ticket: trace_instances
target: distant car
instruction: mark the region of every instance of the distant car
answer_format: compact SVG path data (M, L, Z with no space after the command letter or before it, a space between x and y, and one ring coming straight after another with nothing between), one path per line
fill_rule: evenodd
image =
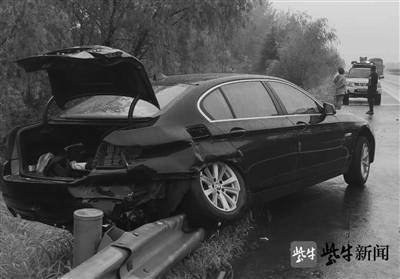
M8 137L7 159L2 170L2 195L9 209L13 214L51 224L70 224L73 210L84 207L100 208L105 212L106 220L116 223L121 227L132 227L152 219L185 211L193 225L201 225L238 219L254 201L273 199L342 174L348 184L362 186L367 180L371 163L374 159L375 143L373 134L367 122L350 114L336 114L333 106L319 101L302 89L283 79L268 76L236 74L198 74L166 77L151 84L142 65L137 59L122 51L100 46L70 48L20 60L18 64L29 72L47 70L52 88L53 97L46 109L42 122L13 130ZM61 111L54 113L54 101Z
M368 96L367 92L368 86L368 79L372 65L375 65L372 63L353 63L353 64L346 77L347 81L347 91L344 97L343 102L344 106L349 104L349 98L367 98ZM380 82L378 81L377 95L376 95L374 100L376 105L381 105L381 98L382 90ZM383 76L380 77L383 78Z

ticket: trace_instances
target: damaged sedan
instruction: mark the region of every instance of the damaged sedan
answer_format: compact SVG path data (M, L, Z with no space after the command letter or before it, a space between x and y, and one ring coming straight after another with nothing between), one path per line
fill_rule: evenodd
M320 102L300 88L285 80L269 76L233 74L201 74L164 77L151 83L143 66L136 58L120 50L101 46L87 46L60 50L16 61L26 72L47 71L52 93L40 123L14 129L8 136L7 160L2 167L2 194L9 210L16 215L54 225L67 225L71 223L74 210L85 207L99 208L104 211L106 220L126 229L182 211L186 213L193 225L203 225L219 221L226 222L239 218L247 208L257 200L270 200L342 174L350 185L363 185L368 177L370 165L374 158L375 143L373 134L366 122L348 114L336 114L332 105Z

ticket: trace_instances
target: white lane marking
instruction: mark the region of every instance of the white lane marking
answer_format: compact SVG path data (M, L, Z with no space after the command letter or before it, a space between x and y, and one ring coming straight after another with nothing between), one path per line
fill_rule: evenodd
M392 90L396 92L394 92L385 85L382 85L382 90L383 88L384 93L386 93L392 97L397 101L400 101L399 93L400 92L396 90Z
M381 84L385 84L383 85L389 84L393 86L398 87L399 83L398 81L392 80L384 80L386 81L382 81Z
M388 74L386 71L385 74L385 80L383 80L382 79L381 84L383 91L395 99L395 100L400 101L400 76L396 75Z
M399 104L382 104L379 106L400 106L400 102Z
M392 82L384 81L386 82L381 82L381 86L384 87L388 87L393 89L396 90L399 88L400 88L400 83Z

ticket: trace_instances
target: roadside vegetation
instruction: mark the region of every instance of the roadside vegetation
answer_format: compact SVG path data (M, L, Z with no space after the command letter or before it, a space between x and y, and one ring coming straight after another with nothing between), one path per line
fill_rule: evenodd
M24 1L2 0L0 4L0 84L0 137L3 138L12 127L40 119L42 109L50 95L50 89L45 74L26 74L14 64L16 59L52 50L78 45L98 44L120 48L138 57L144 64L150 76L160 73L167 75L200 72L229 72L266 74L282 77L308 90L317 88L331 79L337 67L343 63L336 50L336 35L325 19L314 19L303 13L289 13L277 12L267 0L234 0L230 1L198 0L179 1L169 0L123 0L111 1L71 0L67 1L35 0Z
M8 212L2 200L0 200L0 278L24 278L39 279L58 278L71 269L73 237L68 231L36 222L31 222L14 217ZM214 232L208 239L201 244L200 248L195 251L178 264L163 277L167 279L178 278L205 278L216 277L222 270L228 274L232 273L231 261L244 251L248 234L252 227L252 221L248 215L241 220Z
M244 253L248 234L253 227L253 223L251 217L248 215L241 220L240 220L215 232L205 241L201 244L200 248L195 251L169 271L165 278L166 279L181 278L217 278L220 272L233 275L233 269L231 265L232 260ZM233 276L228 276L224 278L233 278Z
M13 217L7 210L2 200L0 198L0 278L57 278L69 270L72 251L72 235L66 231L36 222L31 222Z
M267 74L284 78L306 89L324 101L333 102L333 95L330 90L330 83L337 67L344 64L336 50L336 35L325 19L313 19L306 14L277 12L268 1L258 0L189 0L185 1L165 0L107 0L103 1L81 0L58 1L48 0L29 0L24 1L0 0L0 139L4 137L9 130L16 126L39 120L44 106L50 95L50 88L43 73L28 75L19 69L14 63L16 59L74 45L106 45L122 49L138 57L144 64L150 76L160 73L167 75L202 72L229 72ZM0 199L0 278L54 278L68 270L70 264L72 236L66 231L33 222L26 221L10 216ZM221 270L229 271L232 258L244 249L247 233L252 226L248 218L217 232L195 252L171 271L166 278L205 278ZM0 140L0 161L4 150L4 140Z

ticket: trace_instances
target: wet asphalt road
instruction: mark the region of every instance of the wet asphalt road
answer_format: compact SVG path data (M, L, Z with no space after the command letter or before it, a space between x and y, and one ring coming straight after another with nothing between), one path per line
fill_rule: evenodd
M383 90L382 105L375 108L375 114L371 117L365 114L368 109L367 101L363 99L351 99L349 106L343 107L343 111L353 113L369 121L374 130L377 144L375 161L372 165L370 175L365 188L357 189L348 187L341 176L269 203L256 216L256 228L252 231L247 252L233 264L234 270L234 278L247 278L251 279L264 278L369 278L400 278L399 253L400 234L399 223L399 118L400 76L393 76L386 74L382 84ZM290 268L289 242L298 240L316 241L320 255L326 242L334 243L340 254L341 246L349 244L353 246L352 251L353 255L348 262L340 257L335 264L327 266L327 256L318 258L317 266L313 268ZM355 259L355 246L360 245L377 245L389 245L389 259L385 261L379 258L375 261L360 261Z

